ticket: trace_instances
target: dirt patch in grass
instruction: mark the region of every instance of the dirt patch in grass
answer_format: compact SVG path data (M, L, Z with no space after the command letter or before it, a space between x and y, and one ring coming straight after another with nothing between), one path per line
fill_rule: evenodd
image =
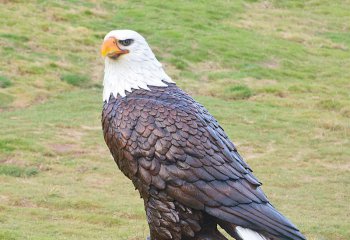
M26 198L19 198L21 199L16 199L12 201L11 200L11 205L14 206L19 207L34 208L38 207L35 203L30 200Z
M280 62L276 59L269 59L271 60L267 60L261 63L262 66L270 69L276 69L280 67Z
M80 141L85 134L84 132L77 128L63 128L60 133L60 138L66 139L69 140L75 139L73 140L76 142Z
M327 169L331 169L343 172L348 172L346 173L350 174L350 163L348 162L332 162L334 163L325 162L321 160L319 160L318 163L319 164L325 168Z
M99 130L98 131L102 130L102 127L100 126L88 126L82 125L81 128L85 130L90 130L95 131Z
M0 160L0 164L6 164L19 166L24 167L25 165L26 164L24 160L21 160L14 157L7 157L9 158L5 158Z
M8 204L10 201L10 197L5 195L0 195L0 203L4 204ZM1 210L1 206L0 208Z
M205 72L222 71L232 71L231 67L230 69L224 68L221 64L217 62L208 61L204 61L202 62L191 65L191 70L195 72Z
M276 80L272 79L263 79L249 78L245 78L244 77L243 82L250 86L254 87L258 87L271 86L276 85L278 82Z
M270 154L275 151L275 149L274 144L270 143L266 145L266 147L244 143L246 144L241 144L237 146L238 150L238 151L242 153L244 159L246 159L249 163L249 159L257 159L261 158L266 155Z
M327 130L332 131L342 131L349 132L350 126L343 123L337 120L321 120L321 123L320 121L319 126Z
M55 152L60 154L72 152L75 148L76 146L72 144L52 144L51 146L52 150L56 151Z
M85 180L87 184L91 187L96 188L101 188L103 186L108 186L114 183L114 179L112 178L101 177L101 176L96 174L90 177ZM116 168L115 170L117 171L117 167L114 168Z
M63 126L62 126L59 131L59 135L57 137L55 142L48 144L49 149L50 149L57 154L62 155L71 155L75 157L79 157L84 155L88 153L90 150L83 146L84 143L83 138L87 132L85 131L90 131L85 128L86 129L81 129L81 127L73 128L69 127L67 128Z
M132 219L136 220L141 219L145 218L141 215L137 214L132 214L124 212L118 213L120 212L117 212L114 214L121 218Z

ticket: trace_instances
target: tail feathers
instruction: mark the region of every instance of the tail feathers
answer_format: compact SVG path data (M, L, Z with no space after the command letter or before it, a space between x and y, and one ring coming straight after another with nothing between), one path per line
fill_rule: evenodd
M243 204L233 207L228 207L222 206L218 208L206 208L206 211L210 214L221 219L220 226L232 236L238 235L236 228L236 226L258 232L267 239L294 240L307 240L297 229L294 225L269 204L262 204L252 203L250 204ZM235 228L229 226L231 223ZM241 236L238 240L242 240Z
M270 240L270 238L268 238L250 229L237 226L236 228L236 232L239 237L243 240Z

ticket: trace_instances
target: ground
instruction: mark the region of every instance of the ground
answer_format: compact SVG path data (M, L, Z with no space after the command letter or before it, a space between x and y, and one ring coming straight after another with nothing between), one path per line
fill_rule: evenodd
M0 240L41 239L145 239L148 233L142 201L130 182L120 173L105 146L100 125L102 98L103 61L99 54L99 47L105 34L112 29L133 29L143 34L171 77L183 88L209 109L222 125L263 184L263 188L273 204L297 225L310 240L350 240L349 204L350 192L350 95L350 14L350 1L302 0L278 1L200 1L193 3L186 1L61 1L5 1L0 2L0 110Z

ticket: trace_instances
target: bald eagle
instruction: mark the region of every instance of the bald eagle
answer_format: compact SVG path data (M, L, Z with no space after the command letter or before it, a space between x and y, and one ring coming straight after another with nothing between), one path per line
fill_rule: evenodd
M101 54L105 58L102 123L104 138L116 163L125 176L131 180L143 199L150 232L150 240L220 240L227 239L216 227L221 226L229 235L238 240L266 240L270 239L299 240L306 239L295 226L272 206L261 189L261 183L252 173L251 169L241 156L220 125L206 109L178 87L165 72L144 38L133 30L113 30L105 36L101 49Z

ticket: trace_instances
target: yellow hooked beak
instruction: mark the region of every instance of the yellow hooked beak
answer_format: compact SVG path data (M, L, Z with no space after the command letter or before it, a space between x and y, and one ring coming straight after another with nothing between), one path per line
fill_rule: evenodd
M108 56L109 57L115 59L119 57L119 56L127 53L130 51L126 50L120 49L117 44L117 39L112 37L111 37L104 41L101 47L101 55L104 57Z

